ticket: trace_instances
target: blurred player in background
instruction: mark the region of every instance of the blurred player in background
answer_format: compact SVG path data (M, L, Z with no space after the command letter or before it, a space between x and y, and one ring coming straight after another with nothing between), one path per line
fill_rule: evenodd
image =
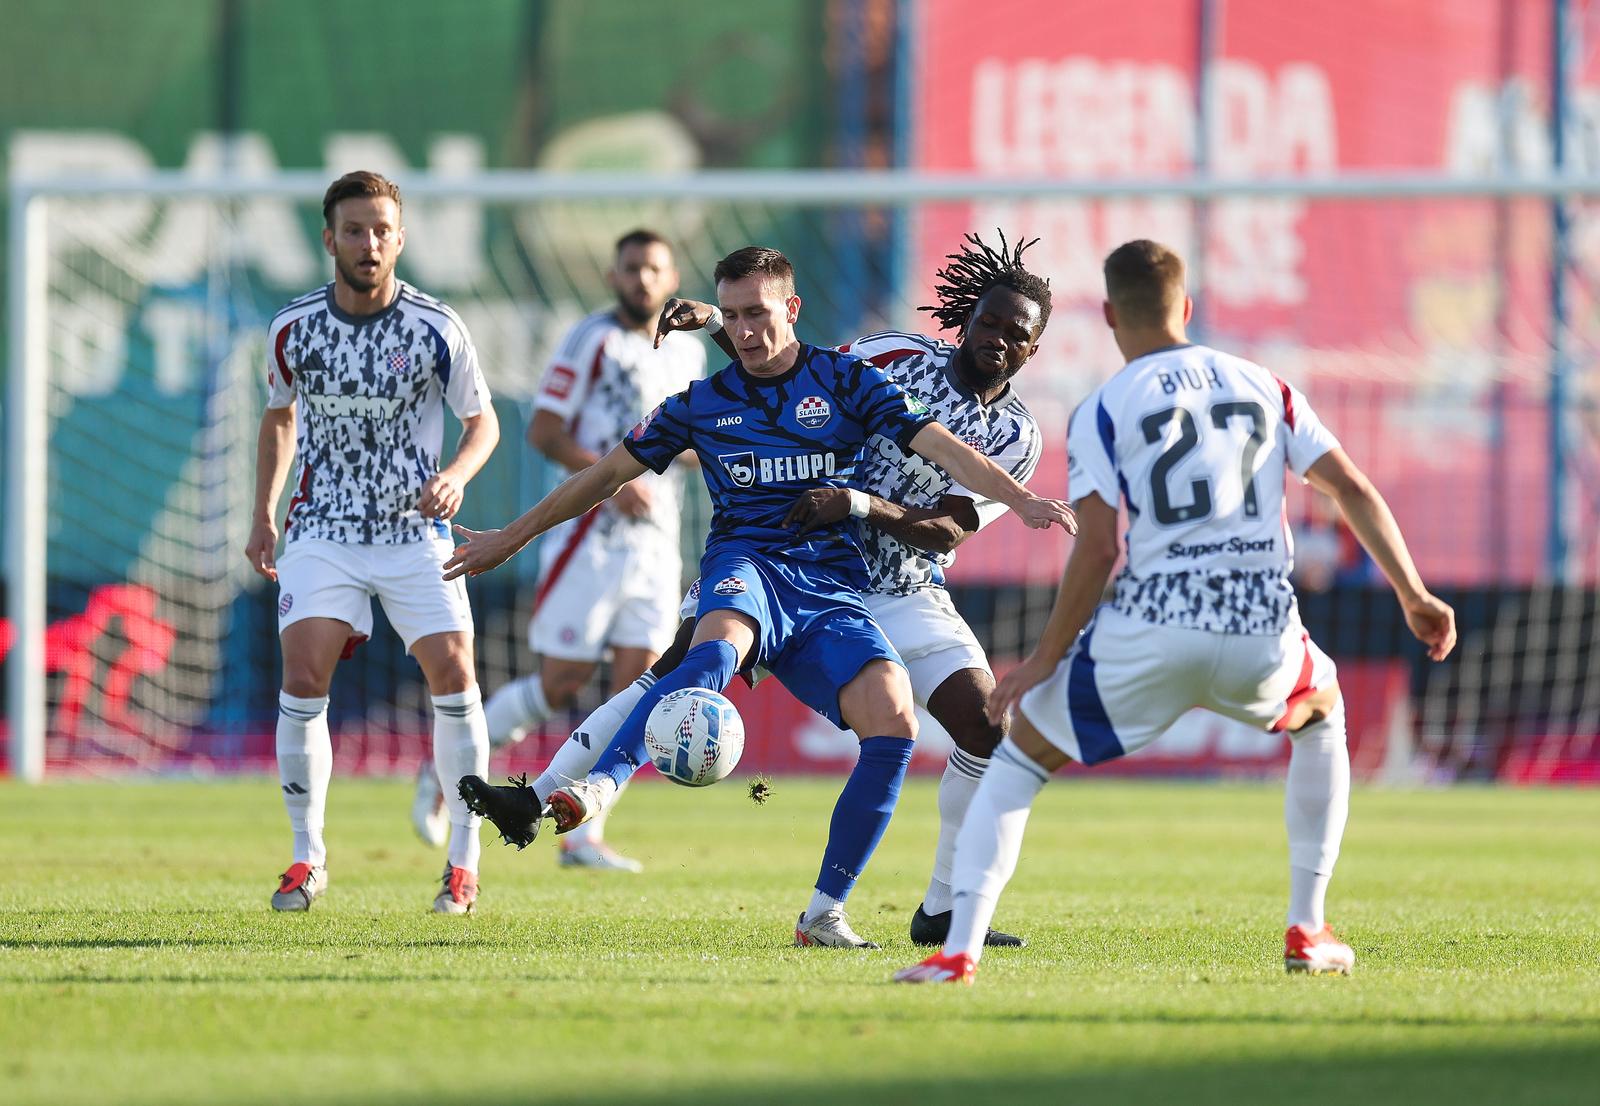
M952 927L943 951L895 975L902 982L971 982L997 900L1015 868L1030 807L1051 773L1070 760L1092 766L1144 747L1195 705L1290 736L1285 808L1290 870L1285 962L1288 971L1349 973L1355 956L1326 923L1323 905L1347 818L1349 778L1344 706L1332 663L1302 628L1290 579L1292 548L1283 506L1286 467L1332 498L1397 594L1409 627L1437 662L1455 646L1454 612L1424 588L1388 506L1298 391L1256 364L1186 341L1191 310L1181 258L1161 244L1142 240L1121 245L1105 260L1106 317L1127 364L1076 409L1069 431L1069 478L1082 524L1047 626L1036 650L1000 682L989 707L997 719L1015 704L1020 714L983 778L957 840ZM1118 502L1128 504L1127 561L1108 602L1099 602L1117 557Z
M776 251L751 246L724 258L715 271L721 314L739 357L732 365L664 403L598 464L573 478L504 531L470 533L447 567L452 576L492 569L552 524L581 513L647 468L660 471L684 448L697 450L714 506L692 646L676 669L643 695L588 777L552 792L548 808L561 831L587 820L613 801L618 786L644 762L643 722L663 696L687 686L721 690L748 661L768 668L806 705L860 736L861 754L835 809L815 893L796 925L796 939L807 944L870 948L849 926L843 904L887 827L911 753L917 726L905 667L859 598L867 583L859 540L843 518L798 538L790 525L794 500L810 488L847 486L872 435L883 435L947 470L978 497L1004 501L1032 526L1072 525L1066 504L1033 497L1003 469L939 426L926 405L869 362L801 343L793 330L800 306L789 261ZM461 791L497 818L516 810L530 839L542 810L530 788L491 788L478 778L466 778Z
M611 500L552 530L541 547L542 566L529 633L530 648L541 658L539 671L496 689L485 706L492 749L521 741L529 730L570 706L608 650L611 655L611 694L644 674L673 639L683 576L679 540L682 488L680 471L644 474L622 486ZM608 281L617 296L615 306L588 316L569 331L544 375L528 430L529 443L570 474L587 468L625 437L647 411L705 374L703 343L686 334L673 335L653 349L662 306L678 289L679 278L670 245L654 231L639 229L618 239ZM561 863L638 872L640 865L608 848L603 839L604 816L562 837ZM438 775L425 767L418 778L412 819L420 836L431 845L443 842L445 801Z
M433 769L446 779L487 768L489 745L473 660L473 620L464 587L442 580L439 570L451 551L448 522L461 507L465 486L480 469L498 441L498 424L470 336L455 311L395 277L394 268L405 242L399 190L377 173L353 172L335 181L325 193L323 244L334 260L334 282L291 302L272 319L268 336L269 399L260 425L253 527L244 553L257 572L278 583L283 676L276 744L280 781L295 840L293 860L271 901L277 911L307 910L327 887L324 815L333 759L326 712L336 661L371 631L373 594L423 671L434 706ZM433 910L443 913L469 913L478 895L479 821L459 799L451 798L448 858ZM275 507L297 448L300 468L285 524L286 548L275 564ZM440 468L444 401L464 426L453 461Z

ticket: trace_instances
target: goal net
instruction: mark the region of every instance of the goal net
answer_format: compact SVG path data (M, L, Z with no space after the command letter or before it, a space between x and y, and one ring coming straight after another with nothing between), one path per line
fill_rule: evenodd
M401 275L456 307L471 329L502 419L502 444L468 491L463 524L500 525L536 500L557 476L522 440L538 376L566 327L611 300L604 279L618 235L643 225L674 244L687 297L712 299L711 269L726 252L753 242L781 247L797 265L804 338L829 345L889 327L932 333L933 272L967 231L1039 239L1026 261L1053 282L1054 312L1039 353L1016 381L1049 442L1035 487L1064 492L1067 418L1077 401L1121 364L1100 315L1099 259L1127 237L1163 238L1191 257L1197 338L1257 360L1298 384L1391 501L1427 581L1458 607L1463 631L1458 660L1426 665L1375 570L1320 497L1296 491L1288 510L1298 535L1302 609L1311 631L1341 664L1358 770L1367 775L1551 777L1590 757L1600 725L1600 655L1595 586L1600 559L1600 379L1592 276L1600 254L1590 202L1568 200L1563 234L1538 189L1457 195L1359 182L1262 194L1193 186L1100 193L991 184L969 194L934 178L801 174L691 177L663 185L486 174L477 179L404 178L408 239ZM245 564L257 425L265 397L265 325L277 307L331 275L319 241L321 180L288 174L232 188L173 178L113 190L36 186L12 207L8 475L10 617L0 632L10 674L7 718L40 732L50 770L226 770L270 761L278 675L274 588ZM1069 544L1004 520L960 550L952 591L1000 668L1026 652L1042 628ZM341 764L381 771L405 769L425 752L431 717L422 678L378 613L373 640L337 670L331 713ZM539 562L529 554L471 584L485 691L535 666L524 639ZM854 745L772 687L743 702L754 715L749 767L826 771L849 762ZM1272 771L1283 759L1282 741L1196 715L1128 769ZM704 497L690 497L684 533L691 567L707 522ZM568 726L559 718L515 754L531 765Z

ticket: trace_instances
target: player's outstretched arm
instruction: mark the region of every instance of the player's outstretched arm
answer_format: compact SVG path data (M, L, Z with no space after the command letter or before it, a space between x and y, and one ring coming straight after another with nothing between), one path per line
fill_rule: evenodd
M292 404L281 408L267 408L263 413L258 435L256 483L251 532L244 552L248 562L257 573L276 582L275 550L279 534L275 522L276 505L287 477L294 451L295 409Z
M842 521L850 515L853 495L862 497L867 507L866 522L913 547L927 552L942 553L951 551L979 530L979 519L972 500L964 496L944 496L938 506L929 508L908 507L858 490L828 487L808 490L795 501L784 521L785 527L793 527L802 536L816 529Z
M476 575L499 566L541 534L562 522L578 517L611 496L625 483L643 474L647 469L619 444L593 465L575 474L559 485L537 504L505 528L500 530L474 531L458 525L455 530L466 539L445 563L444 579L450 580L465 575Z
M709 335L728 357L738 359L737 350L727 332L720 326L721 314L717 306L699 301L674 298L667 300L659 317L657 332L653 344L657 349L665 335L674 331L691 331L709 328L713 319L718 323Z
M1043 529L1055 523L1071 534L1077 533L1077 523L1072 510L1064 501L1036 497L1001 467L956 438L941 424L934 422L926 425L910 439L910 448L921 456L941 467L965 488L1010 507L1029 527Z
M1087 624L1101 598L1117 557L1117 510L1093 493L1076 502L1079 529L1045 629L1033 652L999 681L986 709L991 720L999 723L1027 690L1049 677Z
M1395 592L1412 633L1428 647L1429 658L1440 662L1451 652L1456 641L1454 610L1429 592L1423 584L1393 514L1378 490L1341 448L1334 448L1315 461L1305 474L1312 485L1333 499L1363 547L1373 558Z
M455 455L449 464L424 484L419 493L417 509L424 516L442 519L452 518L459 510L464 498L465 486L481 469L499 440L498 416L491 405L485 405L480 414L461 418L462 432Z

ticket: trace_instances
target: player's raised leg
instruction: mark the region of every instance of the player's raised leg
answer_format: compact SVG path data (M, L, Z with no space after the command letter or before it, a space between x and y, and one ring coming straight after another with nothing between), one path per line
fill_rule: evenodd
M953 901L951 882L957 836L992 755L1006 735L1008 723L990 721L985 713L995 682L988 668L966 667L953 672L941 680L926 702L929 711L951 736L956 746L951 753L938 787L939 834L929 886L912 919L909 932L913 943L928 946L942 945L949 934ZM985 934L985 944L992 947L1021 947L1026 943L1019 936L990 930ZM938 654L908 662L916 688L917 666L938 661Z
M427 679L434 709L434 763L439 779L457 780L466 775L481 775L487 771L489 748L487 726L473 665L472 637L468 631L450 631L424 635L410 646ZM454 791L445 792L450 824L448 856L434 910L441 913L466 913L472 910L478 896L478 871L481 848L478 832L480 821Z
M698 620L692 645L677 668L661 678L641 696L623 725L584 781L557 788L547 800L559 834L565 833L600 813L614 798L618 790L648 758L644 742L644 725L655 705L674 691L697 686L720 692L728 685L755 643L762 624L750 614L729 607L711 610Z
M616 851L605 839L605 829L612 809L626 787L624 782L611 803L597 816L582 824L561 839L559 857L563 867L579 867L636 873L643 870L640 863ZM612 670L613 686L621 685L625 690L648 676L645 691L654 685L655 679L648 669L658 658L656 651L646 648L615 646L612 652Z
M838 709L845 722L862 737L858 761L839 796L831 819L822 864L811 900L797 922L795 936L796 945L869 948L881 947L855 934L845 915L844 904L882 837L891 818L912 753L917 726L910 684L902 664L880 656L869 659L838 693Z
M325 809L332 768L332 751L327 719L328 693L335 666L352 630L349 623L333 618L314 617L301 619L282 628L283 680L276 733L276 755L282 792L293 836L293 860L272 897L272 907L280 911L305 911L327 887L324 829Z
M585 780L641 699L661 677L678 668L693 642L696 623L693 617L685 617L671 646L649 669L594 710L558 749L543 773L530 784L513 779L508 786L496 786L476 777L461 781L460 791L473 810L491 821L507 843L523 848L535 839L549 796L558 788Z
M491 755L496 751L522 741L528 732L571 703L592 674L596 663L544 656L538 673L516 679L494 691L483 706ZM419 767L412 809L413 827L424 843L436 847L446 843L449 825L443 785L448 782L451 792L457 791L457 779L442 780L430 762Z

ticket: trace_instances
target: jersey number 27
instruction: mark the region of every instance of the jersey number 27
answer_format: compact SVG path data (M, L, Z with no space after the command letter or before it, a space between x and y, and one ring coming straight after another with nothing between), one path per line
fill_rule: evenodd
M1213 500L1210 479L1202 477L1190 481L1191 502L1175 505L1167 482L1171 471L1200 444L1201 428L1189 410L1181 407L1171 407L1145 416L1140 423L1147 444L1155 444L1167 437L1170 424L1176 419L1179 436L1158 456L1150 471L1152 512L1158 525L1170 526L1205 518L1213 512ZM1231 419L1249 419L1250 433L1244 442L1240 457L1240 477L1243 488L1243 511L1246 517L1255 518L1260 514L1254 478L1256 456L1265 440L1266 416L1260 404L1250 401L1227 401L1214 404L1209 410L1209 423L1217 430L1226 430Z

